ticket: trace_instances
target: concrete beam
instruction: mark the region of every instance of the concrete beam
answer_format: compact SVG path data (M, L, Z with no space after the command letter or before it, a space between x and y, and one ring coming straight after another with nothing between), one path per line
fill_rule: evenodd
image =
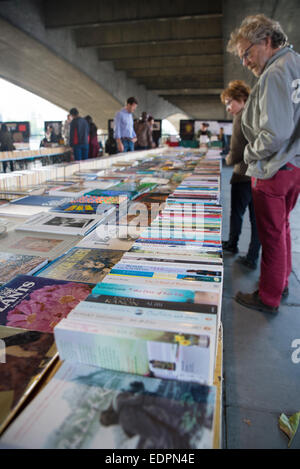
M71 0L44 0L45 8L45 23L47 28L68 27L73 27L85 25L100 25L104 23L115 23L127 21L136 21L148 19L163 19L173 17L182 17L198 15L205 15L218 14L222 13L222 0L216 0L210 2L206 2L178 0L151 0L151 2L146 2L139 0L132 0L125 2L121 2L118 0L86 0L82 2Z
M159 43L162 41L172 41L187 40L205 38L220 38L222 35L222 22L220 17L212 19L188 18L183 20L171 19L167 21L161 22L153 20L141 22L136 24L122 24L117 27L109 25L104 25L93 28L86 28L78 29L74 31L76 42L78 47L93 47L119 45L128 45L134 43L147 43L152 42Z
M218 96L206 96L208 97L193 95L195 96L177 96L167 96L168 100L174 105L179 107L184 110L188 110L187 114L191 116L191 118L204 120L217 119L222 120L227 118L226 115L225 109Z
M190 95L197 96L216 95L220 95L222 93L223 89L224 88L210 88L204 89L199 88L199 89L195 88L191 89L187 88L182 88L184 89L165 90L167 89L155 89L152 91L168 100L172 98L169 97L176 96L186 96Z
M127 72L127 76L140 80L144 78L156 77L157 79L161 77L170 77L174 79L174 77L178 78L183 76L188 77L202 78L204 76L209 77L209 80L215 81L216 80L223 80L223 67L214 66L208 67L203 66L201 67L180 67L156 68L134 69Z
M114 65L116 70L123 70L154 69L161 68L168 69L166 68L195 67L200 67L223 66L223 55L219 54L213 54L209 55L208 54L204 55L183 56L177 57L151 57L147 58L125 59L120 59L114 60Z
M150 90L164 89L169 90L171 89L176 90L185 88L196 89L203 88L201 89L221 88L223 85L223 78L218 80L214 82L210 80L210 77L205 76L201 77L191 77L190 79L187 77L166 78L145 78L141 80L144 85Z
M191 41L177 41L175 42L169 41L166 47L159 44L146 44L122 45L118 46L112 45L109 47L100 47L97 49L99 60L113 60L118 59L126 61L128 59L138 60L139 58L170 57L193 56L214 54L223 55L223 38L217 38L195 39Z

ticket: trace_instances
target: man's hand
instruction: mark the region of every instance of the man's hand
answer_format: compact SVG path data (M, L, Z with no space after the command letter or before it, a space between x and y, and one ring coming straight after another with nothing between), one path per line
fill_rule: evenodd
M117 146L118 150L120 153L124 152L124 147L122 141L119 139L117 139Z
M131 139L134 144L137 140L137 138L135 137Z

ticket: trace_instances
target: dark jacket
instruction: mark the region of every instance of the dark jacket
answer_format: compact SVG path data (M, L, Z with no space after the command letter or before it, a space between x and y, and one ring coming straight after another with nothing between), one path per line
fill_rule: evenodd
M243 110L242 110L234 117L233 124L233 130L231 139L230 144L230 151L226 159L226 164L230 166L234 165L232 177L230 183L247 182L251 181L250 177L245 175L248 167L244 160L244 152L245 148L248 143L242 131L241 126L241 121Z
M89 135L89 125L87 121L83 118L81 117L76 117L71 121L70 128L70 146L73 146L77 144L82 145L88 145L89 141L88 139Z
M15 150L15 148L13 142L13 138L10 132L8 131L2 131L1 129L0 134L0 151L11 151Z

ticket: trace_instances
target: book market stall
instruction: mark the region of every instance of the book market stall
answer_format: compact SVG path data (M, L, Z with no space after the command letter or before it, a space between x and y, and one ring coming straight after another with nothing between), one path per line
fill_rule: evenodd
M221 164L219 151L205 148L193 149L173 148L127 153L105 158L53 165L4 175L0 180L2 203L0 209L0 366L5 375L0 384L0 448L203 449L220 448L222 420L222 328L221 311L223 282L222 233L222 208L220 204Z

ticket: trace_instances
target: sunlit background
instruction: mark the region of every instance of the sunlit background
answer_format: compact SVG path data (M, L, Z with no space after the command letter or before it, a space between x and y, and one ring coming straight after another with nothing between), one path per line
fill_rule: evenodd
M31 140L37 140L44 135L44 121L64 121L68 113L67 111L36 95L9 82L0 78L0 122L19 121L30 121ZM162 135L177 135L177 129L165 118L162 122ZM102 132L106 134L107 130L103 128Z

